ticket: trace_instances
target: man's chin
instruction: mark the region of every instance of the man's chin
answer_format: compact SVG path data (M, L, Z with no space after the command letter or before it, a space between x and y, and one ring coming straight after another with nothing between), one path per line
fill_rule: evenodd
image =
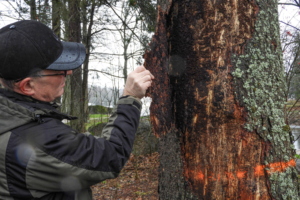
M62 87L62 89L58 95L57 94L56 98L60 98L63 94L64 93L64 89Z

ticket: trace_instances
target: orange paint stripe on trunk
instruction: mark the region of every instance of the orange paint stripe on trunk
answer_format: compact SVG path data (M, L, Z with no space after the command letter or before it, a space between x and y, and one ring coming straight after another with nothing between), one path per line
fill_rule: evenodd
M271 170L269 171L268 172L268 173L273 172L271 173L277 172L281 172L285 171L288 167L295 167L296 165L296 163L294 159L293 159L288 162L282 162L272 163L266 166Z
M268 173L281 172L285 171L288 167L295 167L296 165L296 163L294 159L291 160L287 162L281 162L271 163L267 165L259 165L254 168L256 177L263 176L265 175L265 168L269 168L270 169L266 172ZM235 177L239 179L243 179L246 178L247 174L247 171L237 171L236 174L231 172L225 172L226 176L226 177L228 180L232 180L236 178ZM203 181L205 178L205 176L201 170L195 173L195 171L191 170L193 171L185 171L185 176L186 178L191 177L189 176L193 174L195 175L197 180ZM208 180L215 181L220 181L220 175L218 174L209 174L211 175L207 177Z
M287 162L281 162L271 163L265 166L266 165L259 165L255 167L255 176L264 176L264 170L266 167L270 169L270 170L267 171L267 173L281 172L285 171L288 167L295 167L296 165L296 163L294 159L291 160Z

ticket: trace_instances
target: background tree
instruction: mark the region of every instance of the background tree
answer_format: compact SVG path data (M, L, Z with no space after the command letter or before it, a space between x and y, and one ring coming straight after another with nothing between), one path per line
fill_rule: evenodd
M84 131L84 124L83 107L82 84L82 68L80 65L80 67L74 70L71 76L71 100L70 98L71 104L70 111L71 115L79 117L78 118L77 120L72 120L71 123L71 127L80 132ZM76 42L80 43L81 42L80 9L80 0L68 0L69 12L69 33L68 38L70 42Z
M175 0L171 2L167 0L158 0L158 25L151 44L152 51L148 52L145 57L145 63L156 78L150 92L153 100L151 107L151 119L154 131L160 138L159 194L161 199L299 199L299 193L297 172L295 167L293 139L285 120L284 110L285 94L285 86L282 58L282 51L280 45L277 3L270 0L248 1L244 0L234 1L198 1L194 0L186 1Z

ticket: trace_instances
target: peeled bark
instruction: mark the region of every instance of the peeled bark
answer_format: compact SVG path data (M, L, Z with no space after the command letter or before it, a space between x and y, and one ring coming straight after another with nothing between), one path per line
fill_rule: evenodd
M249 1L245 0L212 1L206 0L160 0L158 7L157 29L151 44L151 51L145 54L145 65L155 77L150 93L153 101L150 109L153 128L154 133L160 138L160 157L159 194L161 199L299 199L298 177L295 169L294 152L289 126L285 124L284 113L284 92L285 88L282 61L282 53L280 47L277 8L277 2L270 0Z

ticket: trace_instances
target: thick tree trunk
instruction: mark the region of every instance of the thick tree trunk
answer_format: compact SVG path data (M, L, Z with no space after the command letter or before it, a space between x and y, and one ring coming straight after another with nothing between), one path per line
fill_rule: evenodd
M150 92L153 101L150 109L154 133L160 137L160 167L159 194L162 199L299 199L298 177L295 169L294 152L289 126L285 124L284 113L284 93L285 87L279 36L279 29L277 11L277 2L272 0L249 1L245 0L212 1L208 0L160 0L158 7L158 23L156 33L152 40L151 51L145 54L145 65L156 77Z
M82 86L82 68L81 66L74 70L73 69L73 73L71 76L71 115L79 117L78 118L78 120L75 120L71 121L71 127L76 130L80 132L84 131L83 107ZM79 9L80 0L70 0L68 1L69 9L69 15L70 19L69 26L69 41L74 42L81 42L81 37L80 16L80 7Z

